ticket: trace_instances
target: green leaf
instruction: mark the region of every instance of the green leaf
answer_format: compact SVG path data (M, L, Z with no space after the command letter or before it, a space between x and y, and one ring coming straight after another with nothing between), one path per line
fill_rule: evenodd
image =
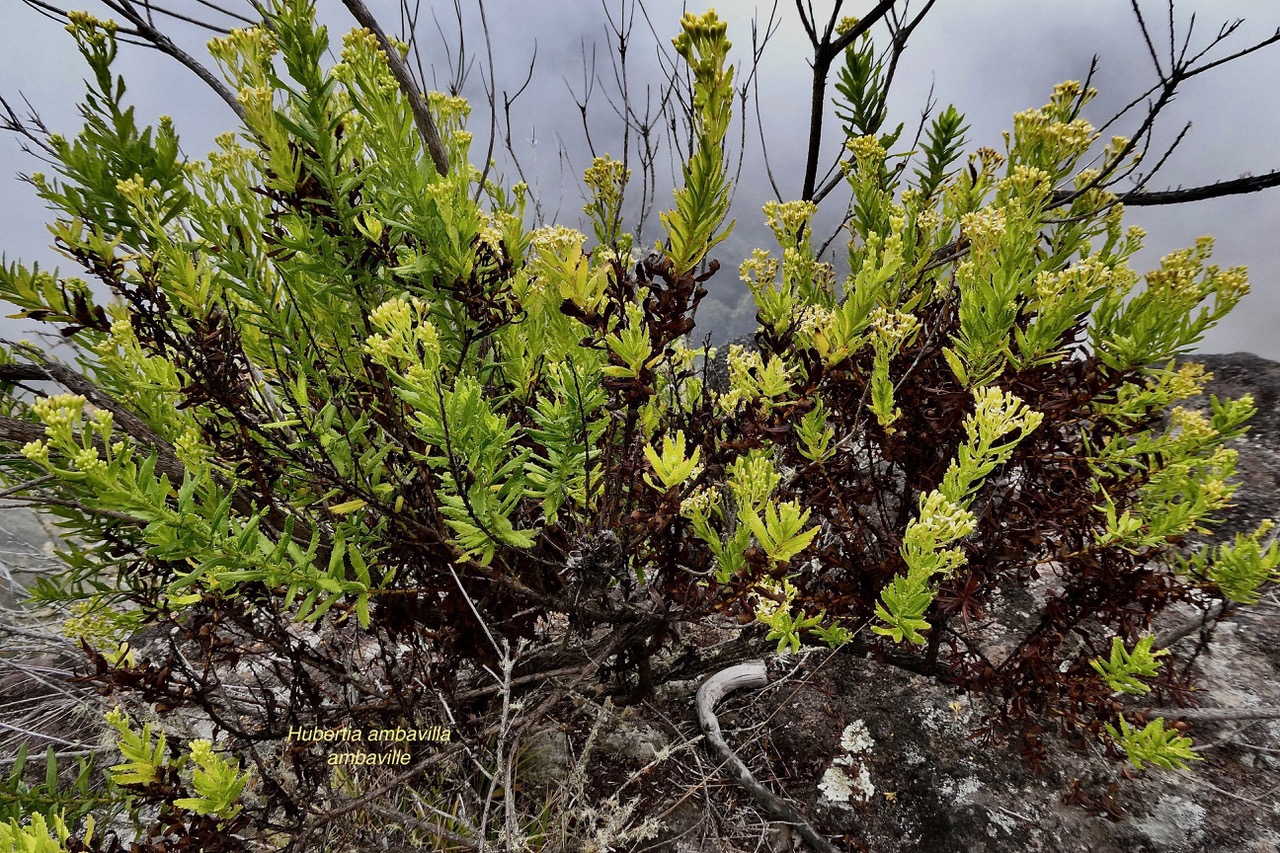
M1092 668L1101 675L1113 691L1139 695L1150 692L1151 688L1137 679L1156 677L1161 664L1159 658L1168 654L1167 649L1152 650L1155 636L1147 636L1140 639L1131 652L1127 650L1120 637L1113 638L1109 660L1095 659L1090 661Z
M363 508L367 505L367 501L357 498L329 507L330 511L335 515L341 515L350 513Z
M1186 770L1188 761L1203 760L1193 751L1191 739L1183 736L1176 730L1165 729L1163 718L1158 718L1141 729L1133 728L1122 714L1119 718L1119 729L1107 724L1106 729L1111 736L1125 751L1132 765L1141 771L1146 763L1171 770Z
M698 467L700 448L695 447L691 456L686 457L686 440L683 431L677 431L673 440L670 436L663 436L661 455L656 451L651 443L645 446L644 453L662 484L660 488L647 473L644 478L651 487L660 491L667 491L685 481Z
M361 628L367 630L370 624L369 599L369 594L365 593L357 597L355 605L358 623Z

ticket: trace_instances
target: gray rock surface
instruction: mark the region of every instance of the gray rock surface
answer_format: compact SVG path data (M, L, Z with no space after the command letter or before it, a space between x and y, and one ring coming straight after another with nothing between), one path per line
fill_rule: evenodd
M1235 507L1220 530L1222 534L1253 530L1263 518L1274 518L1280 523L1280 364L1248 353L1221 355L1197 355L1192 359L1204 365L1213 375L1213 380L1205 391L1222 399L1235 399L1247 394L1252 394L1257 411L1250 423L1250 431L1233 445L1239 452L1237 471L1241 486L1235 497ZM1207 399L1199 402L1207 406Z
M54 566L58 562L53 553L56 533L50 521L32 510L0 499L0 608L14 608L26 597L25 592L40 574Z
M983 708L981 698L963 696L929 679L847 655L812 651L800 658L770 658L775 682L758 694L732 696L720 709L726 739L760 779L793 802L840 847L853 851L974 851L981 853L1256 853L1280 851L1280 720L1196 722L1191 731L1203 759L1190 771L1131 772L1093 746L1086 752L1058 737L1048 738L1049 758L1044 772L1034 773L1011 748L981 745L969 737ZM1280 516L1280 365L1248 354L1196 356L1215 375L1206 392L1228 399L1251 393L1259 409L1250 432L1235 442L1241 488L1219 535L1253 529L1262 518ZM1280 597L1273 588L1258 606L1241 610L1218 629L1213 648L1196 659L1200 707L1234 709L1280 708ZM666 809L665 845L648 850L804 850L787 828L763 819L748 798L728 784L717 785L714 776L702 792ZM696 678L660 690L655 708L671 720L691 705ZM832 802L818 788L833 766L853 783L849 802ZM871 746L850 754L841 740L852 727L868 732ZM681 732L692 741L697 729L682 722ZM758 645L740 657L770 651Z
M1036 774L1010 749L980 745L970 737L982 703L920 676L844 654L810 651L799 656L770 658L772 684L761 692L731 696L719 709L724 734L758 779L797 805L838 846L851 851L964 851L1006 853L1261 853L1280 850L1280 720L1197 723L1192 731L1203 759L1192 772L1127 774L1115 761L1052 738L1046 771ZM678 680L661 686L654 700L615 716L595 740L587 787L601 798L640 799L637 815L657 817L663 826L660 837L628 849L680 851L780 851L804 849L787 827L767 820L744 793L719 778L715 765L703 754L691 711L699 681L719 666L772 651L749 631L726 643L722 624L703 632L720 655L703 648ZM1227 398L1252 393L1259 410L1250 433L1236 442L1243 485L1223 532L1253 528L1262 517L1280 515L1280 365L1246 354L1198 357L1216 376L1208 391ZM1218 631L1215 646L1195 663L1202 689L1201 708L1280 708L1280 598L1273 589L1258 607L1243 610ZM581 706L578 713L529 731L523 764L531 786L551 793L574 771L596 714ZM52 529L26 509L0 505L0 575L9 607L17 590L51 562ZM846 803L831 801L819 787L833 766L857 783Z

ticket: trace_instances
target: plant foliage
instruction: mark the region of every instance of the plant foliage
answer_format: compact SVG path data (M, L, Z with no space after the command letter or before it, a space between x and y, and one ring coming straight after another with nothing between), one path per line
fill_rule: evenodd
M481 693L458 693L467 675L560 616L583 636L608 635L607 654L624 693L651 689L655 657L680 623L714 614L760 622L780 650L817 642L863 649L995 699L983 733L1015 736L1034 759L1043 721L1114 739L1136 765L1181 766L1194 754L1176 731L1116 721L1116 694L1185 689L1176 651L1152 648L1152 622L1169 606L1255 601L1280 561L1266 526L1227 545L1194 548L1232 498L1234 455L1224 444L1244 431L1252 401L1215 401L1209 413L1170 407L1201 392L1207 374L1178 360L1247 292L1244 270L1210 265L1208 238L1141 277L1128 267L1143 238L1088 164L1098 136L1081 114L1094 90L1064 82L1043 107L1016 114L1004 151L983 148L963 160L964 117L952 106L936 117L920 152L891 153L899 133L880 134L887 83L868 39L850 44L838 88L848 133L843 170L852 196L845 277L819 256L811 238L812 202L769 203L764 213L779 245L740 264L761 323L752 343L722 353L728 386L708 381L711 354L690 343L694 315L729 227L725 141L734 91L725 26L713 14L686 16L674 47L691 72L693 142L660 247L640 261L619 222L626 169L602 157L586 175L595 242L565 226L527 227L525 187L487 180L469 162L468 104L455 96L429 96L452 166L440 175L417 136L411 109L372 33L350 32L331 66L328 36L307 0L276 0L262 24L213 41L211 49L247 118L202 161L183 159L172 124L140 128L113 68L115 25L77 14L69 28L91 69L84 126L74 140L54 136L54 173L31 178L53 211L55 246L89 281L12 262L0 270L0 293L23 315L59 330L76 353L68 365L17 344L3 352L2 476L66 529L65 568L39 595L101 609L116 633L86 647L102 688L157 707L160 717L137 732L123 715L108 716L125 759L111 774L140 803L164 804L147 849L239 849L236 832L304 833L312 805L342 796L344 783L314 751L283 746L297 727L413 725L440 695L457 696L459 738L490 738ZM984 642L1000 593L1026 590L1034 615L999 654ZM207 713L230 760L199 739L180 757L161 734L177 709ZM139 661L117 642L141 627L160 627L169 641ZM247 715L218 678L246 672ZM1127 149L1119 138L1105 145L1104 165ZM363 662L348 673L337 649Z

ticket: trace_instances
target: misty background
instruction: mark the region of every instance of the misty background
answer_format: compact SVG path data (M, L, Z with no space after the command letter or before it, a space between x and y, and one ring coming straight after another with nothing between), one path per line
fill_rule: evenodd
M672 0L581 0L535 3L524 0L488 0L482 8L473 0L423 2L415 31L429 87L444 90L457 85L471 101L472 161L482 163L491 138L487 88L497 92L495 167L507 184L519 180L517 165L502 145L507 133L545 221L584 225L581 174L596 153L623 156L618 31L627 33L625 82L633 109L654 119L656 204L644 224L638 249L659 237L658 211L669 206L679 160L671 151L672 136L657 112L675 56L670 44L686 4ZM1129 3L1114 0L940 0L910 39L893 84L887 128L906 123L900 147L906 146L931 96L939 109L953 102L969 123L966 151L985 145L1003 150L1002 131L1012 127L1012 113L1045 104L1055 82L1085 78L1093 55L1100 61L1093 83L1101 92L1083 114L1097 126L1155 82L1155 73ZM800 197L808 135L812 50L793 4L731 2L717 8L728 23L738 84L749 78L754 34L772 33L756 68L744 116L737 113L730 137L731 171L739 171L734 200L735 233L712 253L723 264L699 313L697 336L712 330L719 339L754 329L754 307L735 270L752 247L773 247L759 208L766 199ZM1194 127L1147 189L1189 187L1280 169L1280 44L1193 78L1161 117L1149 162L1191 121ZM1249 351L1280 361L1280 193L1280 189L1161 208L1129 208L1126 221L1148 230L1147 246L1133 264L1141 271L1157 265L1161 256L1208 233L1217 236L1216 264L1248 266L1254 292L1203 340L1203 352ZM21 112L24 97L53 131L74 135L87 67L63 27L18 0L1 0L6 16L0 32L0 92ZM152 49L124 45L115 69L125 77L140 124L173 115L187 157L202 158L216 135L238 124L228 107L187 69ZM18 136L0 136L0 253L76 276L74 266L47 247L49 213L20 174L49 169L22 150ZM1275 0L1177 0L1174 28L1180 41L1194 17L1193 51L1208 44L1224 24L1242 17L1246 23L1208 58L1227 55L1274 34L1280 21ZM203 62L209 32L182 21L157 17L158 25ZM336 58L343 34L355 25L339 0L318 0ZM1167 50L1169 12L1164 2L1141 3L1159 50ZM824 240L838 225L848 195L836 190L823 204L816 232ZM167 9L227 26L238 25L197 0L168 0ZM828 102L820 177L839 152L840 128ZM367 0L389 33L399 33L403 24L396 0ZM629 200L636 211L641 194L634 133L627 150L634 177ZM31 326L3 318L0 335L19 338ZM1140 109L1106 134L1132 132L1143 117ZM845 2L841 15L865 14L873 2ZM244 0L224 0L226 7L253 16ZM820 23L830 15L831 3L814 3ZM845 254L842 238L828 252L838 264ZM74 3L109 18L92 0ZM872 31L884 43L884 27Z

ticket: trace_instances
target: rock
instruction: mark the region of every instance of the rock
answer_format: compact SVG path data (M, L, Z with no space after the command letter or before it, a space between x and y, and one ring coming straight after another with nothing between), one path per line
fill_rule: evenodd
M531 730L521 741L520 775L523 782L541 792L553 791L563 784L573 771L574 761L571 742L566 731L559 725L554 723Z
M6 500L0 500L0 607L11 608L21 603L38 576L59 564L53 553L57 540L50 521L33 510Z
M1189 771L1126 773L1126 766L1049 734L1046 768L1037 774L1009 747L978 744L971 736L984 707L981 698L960 696L936 681L848 655L813 652L772 665L775 681L762 692L732 696L719 710L726 739L761 781L796 805L838 847L852 851L974 851L978 853L1259 853L1280 850L1280 803L1275 794L1280 756L1280 722L1195 723L1191 731L1205 758ZM1215 375L1204 397L1186 404L1207 408L1209 393L1228 399L1251 393L1258 409L1249 433L1236 441L1240 486L1234 507L1213 538L1253 529L1263 518L1280 515L1280 365L1248 354L1194 356ZM1241 609L1216 631L1213 645L1195 661L1201 708L1280 706L1280 599L1273 593L1257 607ZM717 849L771 849L775 833L746 794L727 784L707 788L702 828L714 825ZM873 796L836 802L823 794L823 780L836 767L852 777L864 771ZM686 798L678 827L668 823L663 850L699 849L675 838L699 832ZM655 702L669 719L687 712L687 689L660 691ZM849 743L872 744L851 757Z
M839 848L851 851L1018 853L1257 853L1280 851L1280 804L1274 791L1280 779L1280 722L1197 723L1192 731L1205 759L1188 772L1149 771L1128 777L1115 761L1051 735L1046 738L1049 754L1042 772L1035 772L1007 746L981 744L971 737L985 709L981 698L959 695L940 682L848 654L806 650L799 655L771 659L771 686L727 698L718 714L726 739L762 783L791 802ZM702 750L691 701L702 679L721 666L772 652L757 629L715 627L696 632L659 663L674 676L644 705L611 711L596 733L583 784L588 794L602 802L616 794L642 803L632 822L655 816L664 823L660 838L637 845L649 851L789 851L806 849L790 829L763 816L749 796L724 778ZM1216 375L1206 391L1224 398L1251 393L1259 410L1250 433L1235 442L1242 486L1219 536L1251 529L1263 518L1280 512L1280 365L1246 354L1195 356ZM1215 633L1215 644L1195 661L1201 707L1280 706L1280 602L1273 591L1258 607L1242 609ZM564 720L537 721L521 741L520 777L535 799L563 791L601 709L583 699ZM28 555L34 566L47 557L49 530L5 507L0 551ZM823 795L823 779L836 767L864 793L841 801ZM0 691L6 702L27 695L25 683L5 682ZM723 374L723 355L711 366ZM5 561L12 572L26 567Z
M616 727L602 733L599 747L604 753L625 759L630 764L638 768L653 761L670 743L669 737L655 726L644 723L638 725L630 723L625 714L615 722Z
M728 354L732 346L741 346L748 352L758 349L754 339L754 335L745 335L716 346L715 356L706 366L706 376L709 387L720 393L728 392L729 388Z
M1204 397L1189 401L1188 405L1208 408L1210 394L1222 399L1236 399L1246 394L1252 395L1257 411L1250 423L1250 432L1230 444L1239 452L1237 473L1241 486L1235 497L1235 507L1218 531L1220 537L1253 530L1265 518L1280 516L1280 364L1245 352L1225 355L1194 355L1186 360L1202 363L1213 375Z

